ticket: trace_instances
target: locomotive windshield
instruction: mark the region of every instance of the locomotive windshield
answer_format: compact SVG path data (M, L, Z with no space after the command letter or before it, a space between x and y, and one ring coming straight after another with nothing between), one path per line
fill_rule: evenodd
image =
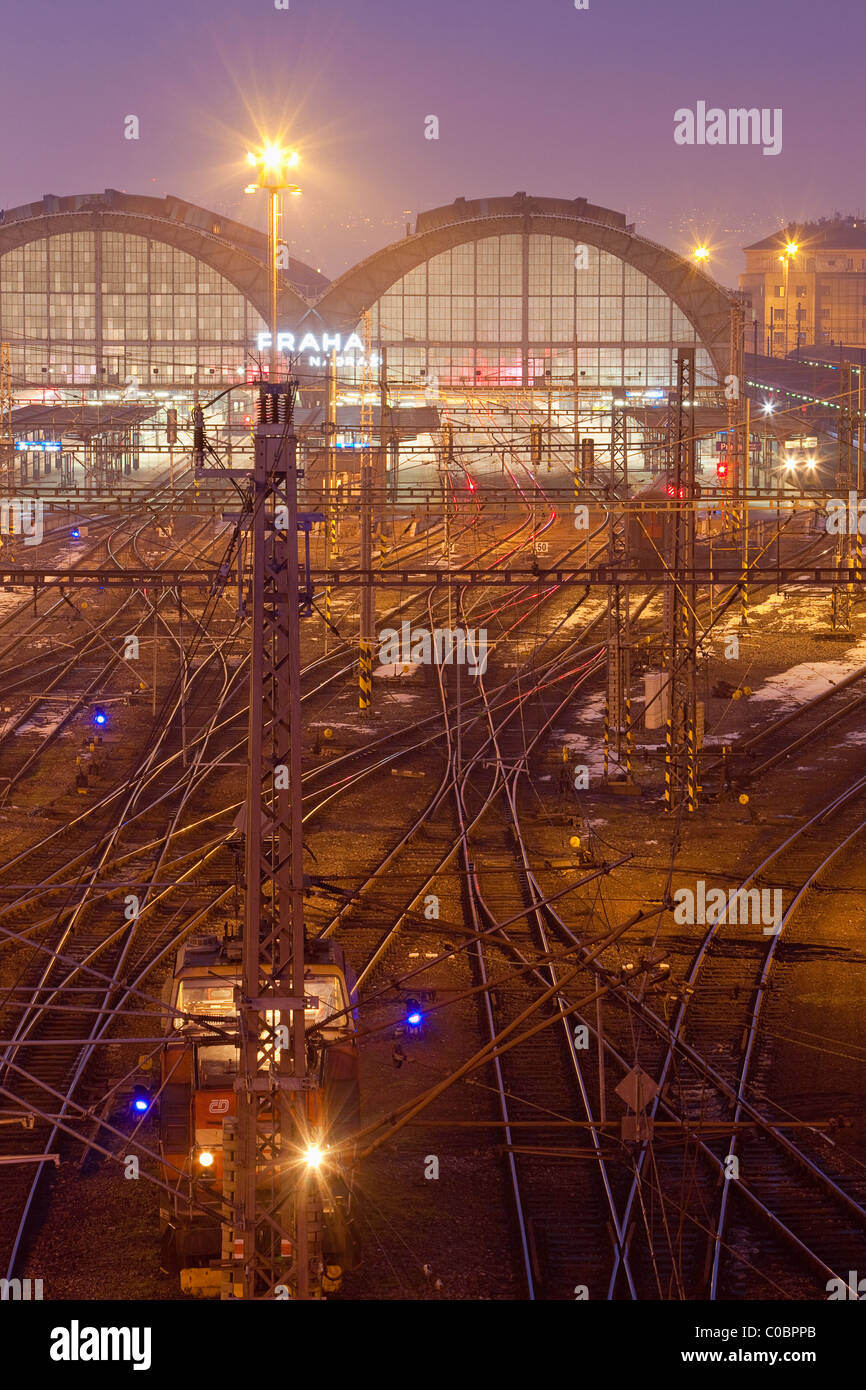
M234 999L235 981L227 979L193 977L180 980L177 998L177 1008L180 1012L211 1020L231 1020L235 1012ZM340 978L336 975L313 974L308 971L305 975L304 990L306 1004L305 1021L307 1027L322 1026L333 1014L343 1014L336 1026L347 1027L351 1019L343 1013L347 1003L343 995ZM173 1022L175 1028L182 1028L187 1021L176 1015Z
M230 1018L234 1012L234 987L232 982L215 982L198 979L181 980L178 995L177 1008L184 1012L207 1018ZM174 1017L174 1027L181 1027L185 1021L181 1018Z

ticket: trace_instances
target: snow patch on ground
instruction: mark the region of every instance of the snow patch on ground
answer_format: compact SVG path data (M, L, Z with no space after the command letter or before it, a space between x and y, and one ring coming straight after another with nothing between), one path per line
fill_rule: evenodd
M784 706L793 707L826 692L866 663L866 641L860 641L851 649L846 660L808 663L801 663L768 679L750 698L759 702L772 701Z
M12 590L0 589L0 616L12 611L18 607L22 601L31 596L31 591L24 588L17 588Z
M31 734L36 734L43 738L56 731L62 720L68 713L68 704L61 707L46 705L38 711L18 729L16 737Z
M605 699L604 694L596 694L586 698L578 712L573 717L573 723L577 728L553 731L553 742L566 746L572 754L574 763L586 765L590 774L601 775L604 769L604 763L601 730L597 727L603 714Z

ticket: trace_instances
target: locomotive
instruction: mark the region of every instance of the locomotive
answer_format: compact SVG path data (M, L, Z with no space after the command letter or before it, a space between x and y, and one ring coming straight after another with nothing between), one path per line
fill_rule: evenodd
M239 1062L235 997L241 982L241 942L238 937L192 936L178 953L174 975L166 990L167 1036L162 1052L159 1115L159 1144L163 1179L171 1191L162 1196L160 1227L163 1271L179 1275L182 1290L206 1296L218 1296L241 1253L227 1236L228 1226L220 1219L233 1177L230 1156L238 1104L234 1084ZM310 941L305 950L304 989L309 1089L297 1092L307 1131L316 1136L316 1155L349 1136L360 1124L358 1058L351 981L341 949L331 942ZM322 1234L323 1293L338 1291L343 1270L357 1264L358 1249L351 1217L351 1192L345 1173L328 1171L326 1179L315 1183Z

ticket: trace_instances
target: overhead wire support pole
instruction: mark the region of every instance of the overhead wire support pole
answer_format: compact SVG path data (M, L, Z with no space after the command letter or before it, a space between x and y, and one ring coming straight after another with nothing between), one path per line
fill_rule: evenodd
M736 537L741 525L742 473L742 444L741 437L742 415L742 404L745 397L744 386L744 345L745 323L742 306L735 302L731 304L729 360L729 371L731 379L726 394L728 405L728 426L726 434L726 491L732 500L732 530ZM745 445L747 451L749 442L747 438ZM726 530L728 518L724 518Z
M307 1186L302 1156L308 1139L304 1095L308 1088L304 1003L303 839L301 792L300 636L301 597L297 558L298 508L297 444L292 424L294 384L260 387L252 511L252 622L243 955L238 1015L240 1051L235 1202L237 1229L243 1248L242 1292L245 1299L273 1298L278 1286L287 1286L301 1300L319 1296L321 1262L315 1215L309 1209L317 1194Z
M607 679L604 734L604 775L608 777L611 733L617 765L631 782L632 735L630 717L630 587L615 580L608 585L607 628ZM611 404L610 474L608 512L608 563L619 571L628 562L627 543L628 450L626 404L624 399L615 397Z
M373 445L372 374L370 364L370 342L369 315L365 312L363 320L364 361L362 375L360 425L361 441L360 478L360 568L369 571L372 567L372 518L373 504L372 493ZM363 715L369 714L372 702L372 657L375 621L375 592L371 583L365 583L362 588L359 617L359 712Z
M693 813L697 804L697 738L696 659L697 637L695 601L695 522L696 518L694 392L695 350L682 348L677 350L677 390L672 402L670 462L676 505L668 525L667 566L673 580L666 609L666 661L668 694L665 727L665 810L674 812L683 804Z
M838 495L848 503L852 480L853 424L853 376L851 362L840 361L837 482ZM845 525L838 532L836 542L836 566L848 577L845 585L834 586L832 593L831 625L834 632L849 633L851 629L852 590L850 580L854 548L849 526ZM856 531L859 537L859 523Z

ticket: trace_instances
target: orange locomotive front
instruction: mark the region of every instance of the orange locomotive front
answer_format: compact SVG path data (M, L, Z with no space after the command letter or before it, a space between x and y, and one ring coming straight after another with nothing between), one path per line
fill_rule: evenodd
M180 950L169 998L168 1034L162 1057L160 1096L160 1148L164 1179L172 1191L161 1208L162 1266L167 1272L180 1272L182 1288L208 1296L218 1296L226 1263L223 1215L231 1164L227 1157L233 1138L238 1101L234 1086L239 1057L234 993L240 982L240 940L208 936L193 938ZM297 1098L305 1106L306 1128L325 1152L359 1127L360 1118L357 1047L351 993L341 950L330 943L308 942L304 984L308 1061L316 1083ZM327 1181L319 1184L322 1207L324 1290L338 1290L342 1270L357 1263L357 1247L350 1212L350 1190L343 1172L328 1171Z

